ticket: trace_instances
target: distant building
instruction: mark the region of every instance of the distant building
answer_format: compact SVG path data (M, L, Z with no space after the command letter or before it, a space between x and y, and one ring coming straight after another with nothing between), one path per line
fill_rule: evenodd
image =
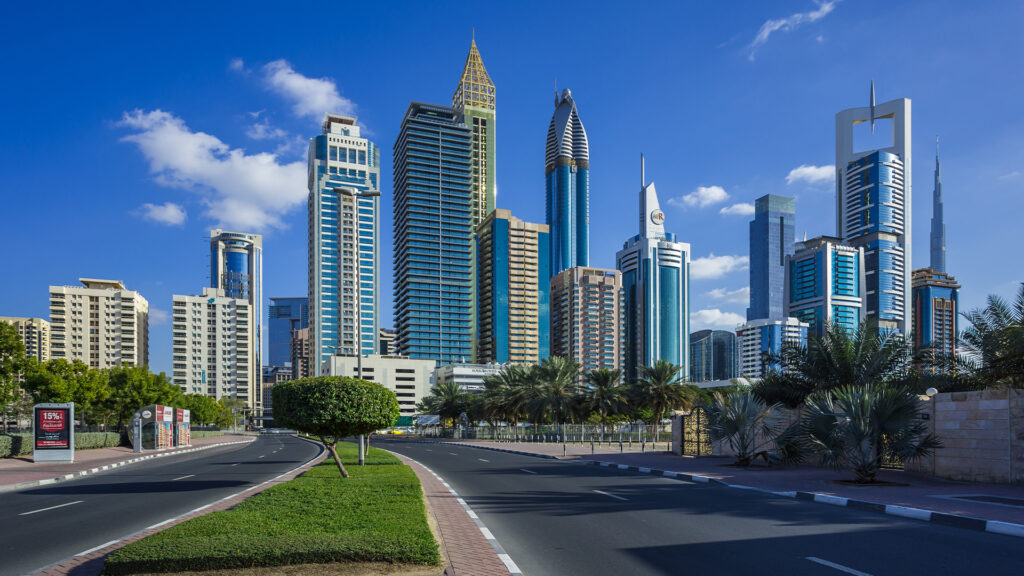
M84 278L80 278L81 286L50 286L50 359L79 360L94 368L109 368L119 366L148 366L148 324L149 308L148 301L135 291L127 290L122 281Z
M854 248L841 242L838 238L823 236L797 243L796 253L785 260L788 271L786 278L786 314L808 324L812 334L823 335L827 324L835 324L853 335L863 319L863 301L865 294L865 259L863 247Z
M384 356L375 354L361 357L362 375L358 369L359 359L351 355L333 355L327 359L321 369L323 375L359 378L381 384L395 393L399 404L401 416L411 416L417 413L416 406L430 390L430 383L434 368L434 361L397 356Z
M484 391L484 380L489 376L498 374L503 368L502 364L494 363L484 364L455 363L437 367L434 371L433 385L437 386L449 382L456 382L464 391L475 392Z
M581 365L581 374L601 368L620 370L623 365L624 339L620 328L624 322L622 273L617 270L583 267L574 267L559 273L551 279L550 287L551 301L551 355L573 358Z
M265 362L271 366L281 366L291 361L291 334L293 330L308 328L309 324L309 314L308 297L271 297L268 312L268 354Z
M187 394L202 394L218 400L225 397L241 399L258 414L262 408L261 385L261 373L256 362L256 344L253 308L247 299L227 297L225 289L204 288L201 295L174 295L172 317L172 381Z
M395 347L395 340L396 336L394 330L384 328L379 329L379 347L381 355L387 356L388 355L393 355L397 354Z
M933 212L931 223L930 248L930 268L940 273L946 273L946 231L944 221L944 211L940 165L938 151L938 136L936 142L936 161L934 173Z
M47 362L50 358L50 323L44 319L38 318L6 317L0 316L0 321L14 326L25 348L26 357L34 358L40 362Z
M782 319L785 314L784 306L785 260L794 253L795 227L795 200L791 197L768 194L755 200L755 217L749 224L750 288L750 299L747 311L747 320L766 319Z
M486 217L495 209L496 181L496 131L495 127L496 111L496 93L495 86L486 69L473 38L463 72L452 99L452 109L461 116L465 125L471 129L473 151L471 165L472 184L471 209L471 227L475 230Z
M224 297L247 300L250 305L254 339L254 355L250 360L255 364L256 374L260 374L262 363L263 336L262 253L262 235L237 232L215 229L210 232L211 253L210 286L224 290ZM261 384L257 380L256 387Z
M730 331L718 330L701 330L690 334L690 366L689 379L691 383L695 383L715 381L726 381L739 377L738 366L738 351L736 334Z
M290 362L292 369L293 379L307 378L313 375L312 368L313 359L312 344L310 338L310 328L305 328L292 331L290 340L291 346L291 353Z
M784 343L789 342L802 346L806 346L809 325L794 318L787 318L779 320L765 319L752 321L738 327L736 333L739 350L739 368L741 377L751 380L762 378L773 365L769 359L769 355L781 353Z
M961 287L953 276L928 268L914 270L912 281L913 316L914 322L912 331L915 356L919 358L919 366L933 371L942 370L942 362L955 356L957 348L958 322L958 292Z
M477 228L476 240L477 268L477 362L484 363L492 362L535 363L549 356L550 307L549 303L550 273L548 225L524 222L514 217L507 209L496 209Z
M264 366L262 372L262 386L261 391L263 415L268 417L272 412L272 389L278 384L292 380L292 367L288 365L286 366Z
M555 98L555 110L548 128L545 151L546 219L551 237L551 273L556 274L576 266L585 267L589 265L589 146L586 132L577 110L576 104L569 89L563 89L560 99L557 92Z

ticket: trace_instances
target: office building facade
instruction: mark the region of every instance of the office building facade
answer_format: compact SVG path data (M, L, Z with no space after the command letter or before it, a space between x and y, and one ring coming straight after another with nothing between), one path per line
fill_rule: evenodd
M582 267L574 267L556 274L550 281L551 309L551 355L573 358L581 365L581 379L586 373L599 368L619 370L623 367L624 343L621 328L624 322L622 273L616 270Z
M749 380L764 378L768 371L778 366L771 361L771 355L781 353L784 345L788 343L806 347L809 325L793 317L779 320L763 319L748 322L738 327L736 333L739 356L739 366L740 376Z
M952 276L931 268L914 270L912 280L913 316L913 342L915 355L921 368L933 371L944 371L950 367L948 363L956 354L957 348L958 322L959 307L958 302L958 292L961 287Z
M472 314L474 297L471 286L472 248L471 212L472 196L471 158L472 132L465 124L463 116L446 107L414 102L406 110L394 148L394 277L396 346L399 353L414 359L428 359L443 363L462 361L473 356Z
M812 334L822 335L829 324L837 325L850 334L855 333L863 319L863 300L865 292L865 259L863 246L855 248L842 243L838 238L824 236L797 243L795 254L786 259L787 274L785 288L786 314L808 324Z
M545 153L546 219L551 237L551 269L553 275L577 266L589 266L589 146L586 132L577 110L576 104L568 88L555 97L555 110L548 128Z
M477 272L477 362L520 363L534 364L549 356L550 308L549 304L550 274L549 234L547 225L524 222L512 216L509 210L499 209L491 213L476 230Z
M34 358L40 362L47 362L50 358L50 324L47 320L39 318L5 317L0 316L0 322L7 323L13 325L17 331L18 336L25 348L25 356Z
M269 299L267 331L268 349L266 364L272 366L282 366L291 362L291 335L294 330L308 328L309 322L309 316L308 297L273 297Z
M81 286L50 286L50 359L79 360L94 368L109 368L119 366L148 366L148 324L149 310L148 301L137 292L127 289L121 281L100 279L80 278Z
M791 197L768 194L755 200L755 216L749 225L749 248L750 266L749 270L750 298L746 320L765 319L780 319L785 317L784 293L785 279L785 259L794 253L795 229L795 200Z
M322 125L322 133L311 140L308 155L308 295L310 342L314 360L309 368L318 376L324 361L334 353L376 353L379 322L379 233L380 151L373 142L361 136L356 117L326 113Z
M416 406L430 391L430 383L436 363L432 360L414 359L402 356L385 356L375 354L365 356L360 360L351 355L334 355L325 360L322 373L326 375L357 378L378 383L395 393L399 405L401 417L411 417L417 413ZM361 361L362 373L358 370Z
M439 386L446 383L454 383L459 385L462 390L469 392L482 392L485 388L485 379L500 373L504 366L503 364L495 363L478 364L474 363L455 363L439 366L434 370L433 381L433 386Z
M728 380L739 377L738 368L738 355L737 338L734 332L722 330L701 330L690 334L690 364L689 379L692 383Z

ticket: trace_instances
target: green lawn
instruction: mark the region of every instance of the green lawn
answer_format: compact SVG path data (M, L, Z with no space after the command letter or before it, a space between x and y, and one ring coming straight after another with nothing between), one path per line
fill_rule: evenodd
M341 562L380 562L437 566L440 562L438 548L427 522L420 484L413 471L390 454L370 447L364 468L356 465L356 445L341 442L338 451L351 476L342 480L333 459L329 459L292 481L270 488L229 510L216 512L192 519L114 551L107 557L103 573L113 575L147 572L175 572Z

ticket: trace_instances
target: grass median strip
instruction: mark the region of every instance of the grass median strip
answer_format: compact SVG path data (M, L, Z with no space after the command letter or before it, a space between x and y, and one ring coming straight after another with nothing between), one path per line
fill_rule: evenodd
M390 454L371 447L363 467L356 466L356 445L342 442L337 450L352 475L347 479L341 478L333 461L329 459L294 480L270 488L229 510L216 512L187 521L116 550L106 558L103 574L115 575L148 572L175 572L281 566L304 564L381 562L392 564L439 566L440 560L437 545L428 525L420 484L414 472Z

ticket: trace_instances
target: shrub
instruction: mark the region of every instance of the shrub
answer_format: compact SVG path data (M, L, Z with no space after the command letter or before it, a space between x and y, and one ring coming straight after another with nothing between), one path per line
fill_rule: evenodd
M769 448L776 445L776 440L780 433L779 423L771 420L772 412L781 408L780 404L767 405L750 390L738 389L726 395L715 392L713 403L706 407L709 423L710 435L714 441L727 440L735 455L736 465L747 467L757 458L762 458L765 462L770 463L778 459L777 455L770 453Z
M76 450L84 450L120 446L122 442L122 434L117 432L76 432L74 444ZM0 435L0 458L25 456L33 454L32 433L12 433Z
M9 433L0 435L0 457L4 458L28 455L32 454L32 433Z
M75 432L75 450L82 450L115 447L121 445L121 434L114 432Z
M192 430L190 436L194 439L212 437L220 436L224 435L224 431L202 431Z

